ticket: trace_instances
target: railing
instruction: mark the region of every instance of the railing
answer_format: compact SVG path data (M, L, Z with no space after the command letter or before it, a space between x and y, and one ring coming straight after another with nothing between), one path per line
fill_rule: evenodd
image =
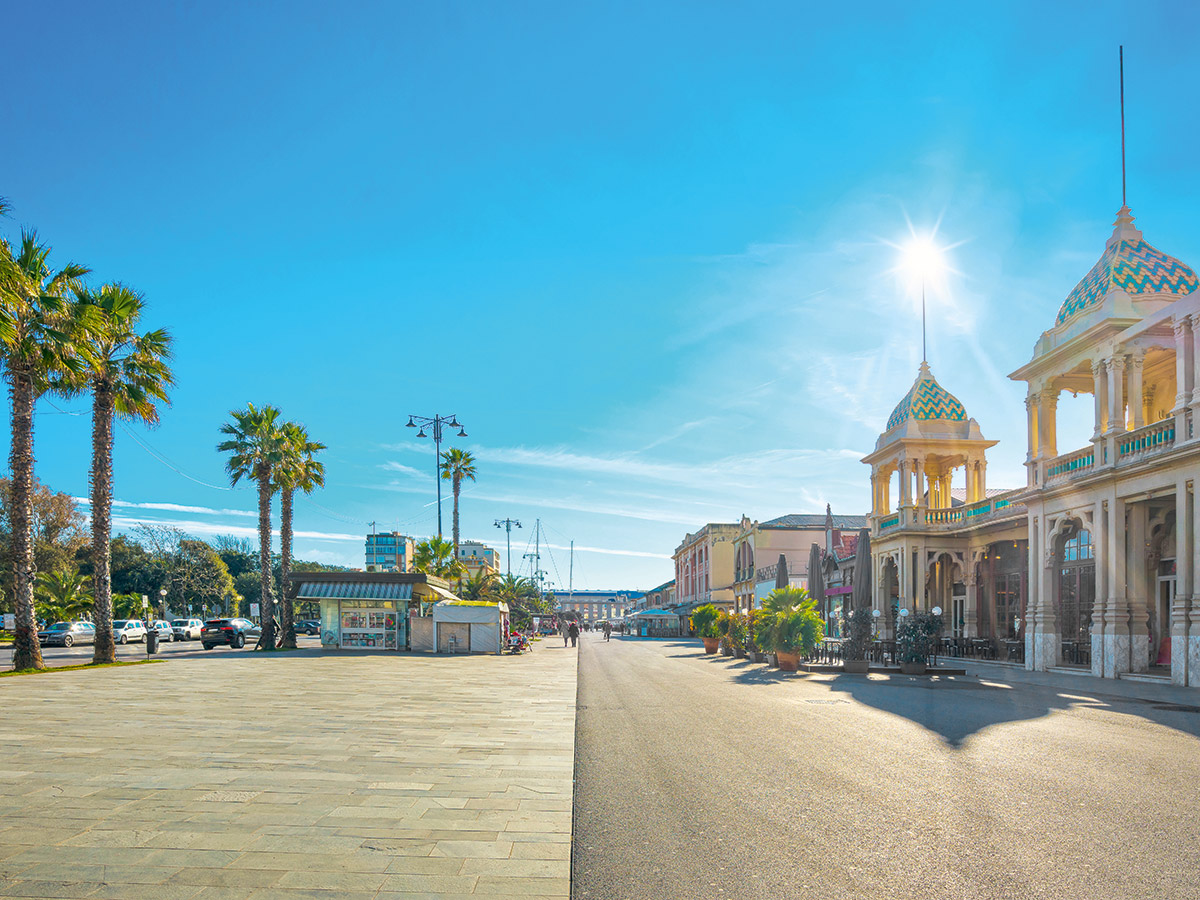
M1056 457L1050 460L1047 465L1046 476L1048 481L1059 478L1070 478L1078 474L1091 471L1095 466L1094 456L1095 452L1094 446L1089 447Z
M1175 443L1175 419L1163 420L1128 433L1117 439L1117 462L1131 458L1150 455L1170 448Z
M956 523L962 520L963 514L963 507L957 507L959 508L925 509L924 516L926 524L947 524Z
M899 515L897 514L880 521L879 526L880 531L882 531L895 527L899 524Z

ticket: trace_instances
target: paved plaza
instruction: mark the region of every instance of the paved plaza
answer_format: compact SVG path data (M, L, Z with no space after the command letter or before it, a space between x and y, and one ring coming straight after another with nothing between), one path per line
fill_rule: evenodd
M0 896L63 898L329 898L568 897L577 656L551 641L520 657L294 653L265 656L246 652L174 659L162 664L0 679Z

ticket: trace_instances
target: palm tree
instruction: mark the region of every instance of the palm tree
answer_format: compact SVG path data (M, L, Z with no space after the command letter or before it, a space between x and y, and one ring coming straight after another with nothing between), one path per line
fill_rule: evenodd
M461 562L455 557L452 543L437 535L416 544L413 556L413 569L448 581L458 577L463 573L464 568Z
M23 232L18 248L0 238L0 361L10 392L12 497L10 514L15 620L13 669L43 669L44 665L35 628L33 598L34 577L32 492L34 475L33 414L36 399L50 388L52 379L60 373L81 370L80 349L73 341L75 327L70 306L61 300L66 292L78 285L89 269L73 263L54 273L48 263L50 247L38 242L35 232ZM7 205L0 200L0 213L7 211Z
M509 606L510 618L514 626L520 630L528 629L532 624L532 616L537 615L550 615L553 611L553 605L546 603L541 597L537 586L532 579L507 574L498 578L492 592L494 598L503 601Z
M218 451L231 454L225 465L232 484L236 485L243 477L257 482L259 515L259 549L262 633L260 646L273 650L276 646L272 585L271 544L271 497L274 491L273 472L286 458L286 442L283 433L279 409L270 405L257 408L248 402L246 410L231 411L232 421L222 425L221 432L231 438L218 445Z
M80 288L74 294L86 317L89 358L84 383L90 388L93 400L92 433L91 509L95 639L93 663L109 663L117 661L112 629L113 613L110 564L111 510L113 495L112 455L114 417L155 425L159 422L158 402L167 402L167 389L174 384L169 366L171 337L163 328L141 334L136 332L144 305L141 296L121 284L106 284L97 291Z
M458 592L460 597L466 600L475 601L492 600L498 577L482 568L473 575L460 582Z
M774 588L762 601L762 608L772 614L792 611L803 605L811 599L808 591L804 588L792 587Z
M459 500L462 482L466 480L474 481L476 477L475 458L470 452L455 448L451 448L442 454L441 478L452 482L453 502L452 534L454 559L459 559L460 530L459 525Z
M80 574L78 570L64 569L56 572L39 573L36 582L39 608L48 619L70 621L92 609L94 600L87 590L87 577Z
M298 489L307 494L324 485L325 475L324 465L314 459L314 454L326 449L326 445L310 440L304 427L289 421L282 426L285 449L284 457L273 473L274 486L281 492L281 582L280 586L282 611L281 618L282 638L281 647L296 649L293 605L288 586L292 546L293 494Z

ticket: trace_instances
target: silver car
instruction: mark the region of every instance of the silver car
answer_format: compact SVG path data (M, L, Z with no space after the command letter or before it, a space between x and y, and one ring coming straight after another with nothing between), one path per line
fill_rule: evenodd
M89 622L56 622L47 629L38 633L39 642L44 646L57 646L70 647L77 643L84 644L95 644L95 629L93 624Z

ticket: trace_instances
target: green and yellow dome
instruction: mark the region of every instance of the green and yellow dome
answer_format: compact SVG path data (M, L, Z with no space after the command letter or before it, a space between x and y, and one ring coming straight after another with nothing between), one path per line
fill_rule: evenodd
M913 385L891 414L887 422L887 432L909 420L940 420L963 421L967 419L966 411L960 401L942 387L933 376L927 362L922 361L917 379Z
M1123 290L1132 297L1141 294L1171 294L1182 296L1200 288L1200 280L1192 269L1180 261L1159 251L1144 240L1140 231L1133 226L1133 218L1128 207L1122 207L1115 223L1116 228L1100 259L1067 297L1059 311L1056 322L1060 325L1076 315L1100 303L1111 290Z

